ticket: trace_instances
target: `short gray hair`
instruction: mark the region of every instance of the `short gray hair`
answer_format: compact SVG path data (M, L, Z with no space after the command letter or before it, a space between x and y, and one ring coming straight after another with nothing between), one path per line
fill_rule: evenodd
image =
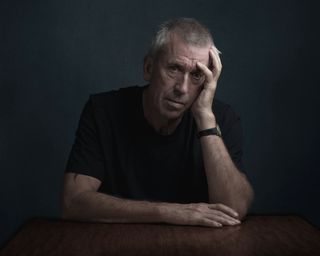
M204 47L210 44L214 45L212 36L208 28L196 20L192 18L178 18L172 19L167 21L160 25L159 29L154 36L147 54L147 56L152 57L156 57L159 53L163 51L166 46L170 41L170 36L173 33L179 36L182 40L188 44L193 46Z

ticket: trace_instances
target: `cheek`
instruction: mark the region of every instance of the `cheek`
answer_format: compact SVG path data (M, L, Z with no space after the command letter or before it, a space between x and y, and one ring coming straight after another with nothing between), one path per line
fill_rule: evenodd
M152 74L151 81L149 81L153 84L155 84L158 89L159 89L164 86L165 86L166 82L169 79L165 76L167 75L163 72L161 72L160 70L158 71L157 72Z
M170 95L171 86L172 87L168 81L168 80L164 74L162 74L159 72L152 77L151 83L153 94L153 99L154 103L159 104L161 104L162 100L169 95Z
M191 95L192 93L192 97L193 99L197 98L201 91L203 87L204 86L194 86L192 89L192 91Z
M164 71L160 72L159 73L159 77L163 86L166 87L170 87L174 85L175 81L172 77L171 77Z
M158 93L158 94L163 95L171 94L171 92L173 89L175 85L175 80L170 77L164 72L159 72L155 78L154 83L156 85L156 89Z

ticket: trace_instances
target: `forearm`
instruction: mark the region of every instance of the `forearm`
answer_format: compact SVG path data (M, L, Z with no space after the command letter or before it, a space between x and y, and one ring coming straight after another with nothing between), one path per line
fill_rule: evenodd
M63 210L63 216L68 219L73 219L91 221L107 222L109 223L118 222L122 223L145 222L162 222L161 216L159 210L160 203L149 202L145 201L138 201L123 199L108 195L93 191L87 191L79 194L67 202L64 203Z
M154 223L159 222L175 224L190 225L201 225L215 227L219 227L222 225L236 225L240 223L235 219L236 213L231 209L221 204L213 205L201 203L199 204L186 204L159 202L137 201L128 199L124 199L97 192L102 182L94 177L76 173L66 173L64 180L64 190L62 196L62 201L63 217L67 219L86 221L94 221L112 223Z
M227 205L235 210L239 213L239 217L243 218L246 214L253 197L253 191L245 175L238 171L231 158L221 137L216 136L207 136L201 138L201 144L205 169L208 183L208 190L210 203L222 203Z
M219 227L227 225L237 225L241 223L236 220L234 211L226 206L219 204L207 204L203 203L193 204L185 204L158 202L136 201L123 199L96 192L91 191L81 193L70 202L64 204L63 211L64 211L63 218L84 221L93 221L111 223L166 223L182 225L199 225L213 227Z
M234 164L223 141L223 139L218 136L215 135L211 136L205 136L200 138L204 165L208 184L209 202L212 203L222 203L232 208L238 212L240 218L243 218L246 214L251 202L253 198L253 191L245 175L238 171L238 170ZM195 120L199 131L217 126L215 117L211 111L209 111L201 115L196 116Z

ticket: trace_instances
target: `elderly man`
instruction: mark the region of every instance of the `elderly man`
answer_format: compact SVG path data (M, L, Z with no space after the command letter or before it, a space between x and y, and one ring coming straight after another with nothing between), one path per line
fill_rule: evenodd
M135 86L90 96L84 108L66 169L63 198L63 217L70 219L107 222L157 222L184 225L198 225L216 227L239 224L246 214L253 197L253 191L244 173L242 162L242 144L240 119L228 105L214 98L219 76L222 68L219 53L207 28L194 19L180 18L165 22L155 36L149 51L144 60L144 78L149 84L143 87Z

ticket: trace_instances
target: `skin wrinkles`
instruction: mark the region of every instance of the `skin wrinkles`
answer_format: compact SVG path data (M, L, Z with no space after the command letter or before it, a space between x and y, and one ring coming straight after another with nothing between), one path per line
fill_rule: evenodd
M186 204L159 202L138 201L116 197L97 191L102 183L99 179L85 175L77 174L77 170L65 174L63 201L63 217L68 219L85 220L115 223L133 223L150 222L167 223L183 225L199 225L213 227L217 227L238 225L245 216L254 196L254 193L245 175L237 170L222 139L217 136L206 136L200 138L203 160L208 187L208 203L192 203ZM170 41L157 57L146 56L144 60L144 79L150 83L143 93L143 108L145 119L159 134L166 135L171 134L179 123L185 111L190 108L198 130L202 130L214 127L217 125L212 109L212 104L222 68L219 52L212 44L204 45L200 47L188 45L177 35L171 34ZM199 81L199 70L205 77L205 82Z
M173 36L161 57L153 59L149 57L146 61L144 69L145 73L144 75L145 79L150 82L150 86L144 93L144 103L145 117L156 130L156 131L168 134L172 133L181 120L184 112L189 109L198 96L202 88L201 84L199 85L194 84L193 76L197 75L201 72L197 66L197 62L200 62L207 66L209 62L209 57L208 53L211 45L201 48L185 44L178 36ZM176 73L180 74L177 79Z
M167 63L164 63L167 73L167 75L173 79L190 79L192 83L196 86L201 86L204 81L204 75L202 71L198 68L196 64L199 60L193 59L189 60L187 57L184 61L181 57L181 59L179 57L175 58L169 59Z

